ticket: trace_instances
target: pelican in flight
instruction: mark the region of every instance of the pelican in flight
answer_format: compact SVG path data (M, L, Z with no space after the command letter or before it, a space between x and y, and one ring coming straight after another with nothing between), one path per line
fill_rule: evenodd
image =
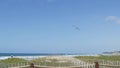
M80 30L80 28L78 26L72 25L72 28L73 26L76 30Z

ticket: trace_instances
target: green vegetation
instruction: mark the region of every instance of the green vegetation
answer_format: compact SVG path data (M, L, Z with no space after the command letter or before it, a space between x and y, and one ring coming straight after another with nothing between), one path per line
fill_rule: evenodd
M17 58L7 58L9 59L1 60L0 61L0 68L8 68L10 65L11 67L11 65L15 67L15 66L22 65L27 65L27 63L28 61L23 59ZM7 66L8 66L8 67L7 67Z
M10 59L0 60L0 65L7 65L12 64L13 65L14 63L14 67L15 66L24 64L23 65L25 64L26 66L28 62L28 64L33 63L36 65L48 66L52 66L56 67L61 65L62 66L68 66L73 63L67 61L65 62L60 62L59 60L55 59L50 59L42 58L38 58L31 60L26 60L18 58L8 58ZM23 64L21 64L21 63L22 63Z
M17 58L7 58L9 59L1 60L0 59L0 63L17 63L26 62L28 61L23 59Z
M34 63L35 65L50 66L54 66L55 67L60 66L64 66L62 67L72 65L73 63L69 61L60 60L56 59L51 59L47 58L43 57L45 58L37 58L32 60L28 60L17 58L11 58L3 60L0 60L0 66L3 65L3 66L7 65L11 65L12 63L12 66L22 65L26 65L32 63ZM115 61L120 61L120 56L105 56L102 55L98 56L78 56L74 57L82 61L90 63L99 62L99 63L105 61L105 62L110 61L111 61L113 62L109 62L112 64L116 64L117 63L113 61Z
M73 63L67 61L65 62L59 62L61 61L57 59L53 59L41 58L37 58L30 61L31 62L37 65L49 66L53 66L56 67L61 65L62 66L68 66Z
M49 64L50 63L61 63L56 59L50 59L42 58L38 58L31 60L27 60L19 58L7 58L9 59L1 60L0 59L0 63L19 63L23 62L24 64L24 62L37 63L45 63L45 62ZM101 56L77 56L74 58L80 59L78 60L89 61L93 62L98 61L104 61L102 60L107 61L105 60L112 61L120 61L120 56L105 56L99 55ZM63 63L67 63L69 62L65 62Z
M78 56L74 57L80 60L82 60L88 62L93 62L91 63L96 62L109 61L120 61L120 56L105 56L102 55L98 56Z

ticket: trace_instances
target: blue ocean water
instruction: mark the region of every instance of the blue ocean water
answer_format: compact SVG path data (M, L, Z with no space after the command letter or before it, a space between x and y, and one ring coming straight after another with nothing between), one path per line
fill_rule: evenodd
M27 60L31 60L31 59L44 57L49 56L72 56L70 57L79 56L83 56L88 55L90 54L86 54L80 53L82 54L74 53L75 54L71 53L0 53L0 60L2 60L14 57L15 58L22 58Z
M61 54L60 53L58 54L46 53L0 53L0 56L43 56L56 55L64 55L66 55L61 53Z
M0 60L2 60L14 57L15 58L22 58L27 60L31 60L31 59L43 57L47 56L60 55L66 55L64 54L60 54L46 53L0 53Z

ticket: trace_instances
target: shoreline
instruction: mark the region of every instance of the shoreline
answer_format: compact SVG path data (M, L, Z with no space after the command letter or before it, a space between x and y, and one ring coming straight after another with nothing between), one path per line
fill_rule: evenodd
M10 58L21 58L26 60L30 60L38 58L49 57L59 57L57 56L69 57L82 56L99 56L97 54L95 55L36 55L24 56L13 56L15 55L7 56L0 56L0 60L2 60Z

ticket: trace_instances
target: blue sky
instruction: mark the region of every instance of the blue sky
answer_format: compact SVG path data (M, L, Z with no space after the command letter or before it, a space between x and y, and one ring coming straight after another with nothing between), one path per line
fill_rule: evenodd
M15 52L36 53L100 53L106 51L111 51L120 50L120 10L119 8L120 4L120 0L0 0L0 52ZM80 30L76 29L77 26ZM73 25L76 26L76 27L73 27Z

